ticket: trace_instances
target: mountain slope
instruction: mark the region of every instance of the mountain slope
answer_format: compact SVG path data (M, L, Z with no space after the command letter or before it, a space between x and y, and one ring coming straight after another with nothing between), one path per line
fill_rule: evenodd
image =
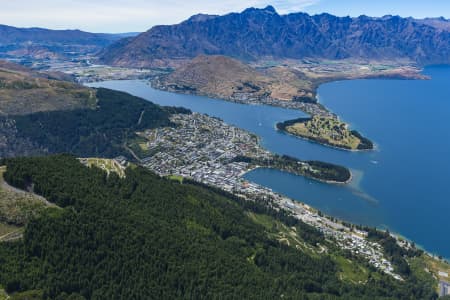
M78 30L53 30L41 28L20 28L4 25L0 25L0 44L4 45L7 44L33 43L44 44L54 44L61 43L73 45L90 45L105 46L117 39L120 35L117 37L112 34L103 34L91 33Z
M177 92L190 93L222 98L222 99L239 100L245 98L259 99L266 98L288 101L298 98L313 95L304 90L304 81L301 80L301 74L294 74L296 70L289 70L283 67L271 68L263 72L258 70L235 59L223 56L206 56L202 55L194 59L187 64L174 71L174 72L157 80L153 84L158 88Z
M11 115L0 119L0 157L31 155L50 153L72 153L81 157L91 156L114 157L121 155L131 155L124 146L127 140L135 137L135 131L171 125L169 118L171 112L188 112L181 109L166 109L139 98L123 93L105 89L99 89L94 91L98 100L96 108L85 108L41 112L24 115Z
M84 87L74 83L50 78L60 77L60 74L35 72L16 64L0 61L0 157L4 157L66 152L76 154L80 156L104 156L113 157L122 154L129 154L123 146L127 138L131 138L135 135L134 131L172 125L169 119L171 113L189 112L183 109L164 108L142 99L120 92L104 89L93 89Z
M175 60L186 60L202 54L211 55L225 55L244 60L255 60L268 57L297 59L310 58L342 59L347 58L382 59L408 59L422 64L450 62L450 32L440 30L435 27L419 23L412 19L407 19L396 16L377 18L362 16L357 18L337 17L327 14L311 16L303 13L295 13L287 15L279 15L271 6L264 9L249 8L241 13L234 13L223 16L194 17L180 24L171 26L157 26L134 38L120 41L102 52L101 60L107 64L138 67L153 66Z
M95 107L96 100L94 91L90 89L71 82L58 80L66 77L61 74L55 73L44 73L36 72L16 64L0 61L0 116L11 115L20 115L43 111L48 111L74 109L78 108Z
M25 231L23 241L12 243L0 243L0 283L9 293L22 292L34 293L42 298L61 299L343 299L434 299L431 275L423 275L431 281L419 281L414 273L405 277L405 281L398 281L387 275L373 271L363 262L340 251L317 230L280 211L218 191L188 183L184 184L159 177L141 168L128 169L123 180L112 174L108 177L100 169L83 167L75 158L68 156L6 160L7 171L4 177L9 183L21 189L33 186L35 191L64 209L51 210L30 222ZM350 272L353 278L360 278L360 282L344 279Z

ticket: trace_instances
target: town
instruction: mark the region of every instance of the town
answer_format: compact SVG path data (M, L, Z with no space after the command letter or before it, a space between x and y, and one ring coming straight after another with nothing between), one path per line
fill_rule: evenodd
M280 195L267 188L245 180L242 176L254 168L250 163L236 161L236 157L256 157L260 159L269 159L274 155L261 147L256 136L244 130L228 125L219 119L196 113L191 114L179 114L172 116L172 121L178 126L149 130L138 134L147 140L147 144L139 146L150 156L140 159L142 165L162 176L168 177L187 178L222 189L252 201L264 199L293 213L295 217L312 226L319 229L327 238L334 239L342 248L366 259L370 264L397 279L402 280L400 276L394 272L392 264L384 257L381 245L377 243L368 241L365 237L367 233L347 226L323 215L309 206Z

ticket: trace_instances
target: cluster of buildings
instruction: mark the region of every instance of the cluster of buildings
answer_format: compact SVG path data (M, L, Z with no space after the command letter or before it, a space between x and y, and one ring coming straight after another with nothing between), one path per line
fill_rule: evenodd
M278 194L267 188L256 186L258 198L270 199L281 207L293 213L295 217L321 231L326 237L334 240L342 249L350 251L353 254L364 258L373 266L398 280L403 280L399 275L395 273L393 266L384 256L382 246L378 243L366 240L367 232L353 228L348 227L339 222L334 221L325 216L323 216L307 205L293 200ZM246 195L252 198L255 197L251 195Z
M249 185L240 177L250 170L250 163L236 160L240 157L271 157L271 153L260 147L256 136L244 130L228 125L221 120L196 113L191 114L179 114L171 116L171 121L178 125L174 128L166 128L149 130L140 134L148 140L146 152L153 154L141 160L142 164L148 168L163 176L174 175L188 177L200 182L220 187L230 192L240 189L246 189Z
M363 256L372 265L397 279L402 280L400 276L394 272L392 264L384 257L381 245L365 239L366 232L347 227L320 214L306 205L292 200L276 193L270 189L244 180L241 176L250 170L252 166L247 162L235 159L239 157L256 157L269 160L272 154L260 146L257 137L244 130L228 125L219 119L196 113L172 115L172 120L178 127L148 130L139 134L147 139L146 152L152 154L141 160L143 165L162 176L176 175L193 179L197 181L217 187L254 201L268 200L278 206L290 211L299 219L323 232L326 237L333 239L344 249L348 250L355 255Z

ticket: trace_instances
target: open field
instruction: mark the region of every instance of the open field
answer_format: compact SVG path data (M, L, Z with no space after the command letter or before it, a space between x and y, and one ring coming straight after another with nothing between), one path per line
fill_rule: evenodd
M115 173L121 178L125 177L125 167L121 165L115 160L111 159L97 158L83 158L79 160L85 165L89 167L93 167L94 166L103 170L109 175L111 173Z
M141 69L125 68L106 66L102 65L86 66L74 66L67 63L60 66L55 65L50 68L53 71L58 71L75 76L79 82L87 83L85 82L92 82L112 80L127 80L146 79L151 78L155 76L163 75L167 73L167 71L163 69Z

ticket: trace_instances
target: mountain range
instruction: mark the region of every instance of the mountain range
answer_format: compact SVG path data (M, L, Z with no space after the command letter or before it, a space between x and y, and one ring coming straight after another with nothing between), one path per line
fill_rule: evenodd
M102 53L100 59L107 64L122 66L147 67L169 65L171 61L189 60L199 55L224 55L246 61L253 61L267 58L284 59L322 58L327 59L406 59L422 65L450 62L450 22L445 19L427 19L419 20L394 16L386 16L379 18L364 16L354 18L348 17L337 17L329 14L311 15L304 13L295 13L280 15L271 5L263 9L249 8L240 13L233 13L222 16L210 15L197 15L177 25L163 26L155 26L148 31L137 36L121 40L107 47Z
M20 28L4 25L0 25L0 56L8 58L23 57L43 58L50 57L60 57L72 53L95 53L114 42L123 38L137 35L137 33L109 34L99 33L91 33L78 30L53 30L41 28Z

